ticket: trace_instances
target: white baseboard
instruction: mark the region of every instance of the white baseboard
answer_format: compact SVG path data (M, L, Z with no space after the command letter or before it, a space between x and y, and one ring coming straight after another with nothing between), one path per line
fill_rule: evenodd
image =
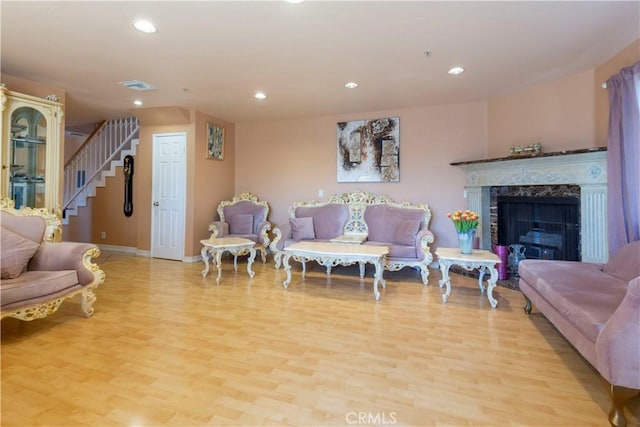
M185 257L183 258L183 262L188 263L194 263L201 262L202 260L202 256L200 255L196 255L198 256L189 257Z
M115 245L99 244L100 251L105 251L123 254L133 255L142 257L151 258L151 252L148 250L143 250L132 247L123 246ZM202 261L202 255L196 255L198 256L187 257L183 257L182 262L189 263L196 263Z
M116 245L98 244L98 248L99 247L101 251L106 251L126 254L137 255L137 249L133 247L122 246Z

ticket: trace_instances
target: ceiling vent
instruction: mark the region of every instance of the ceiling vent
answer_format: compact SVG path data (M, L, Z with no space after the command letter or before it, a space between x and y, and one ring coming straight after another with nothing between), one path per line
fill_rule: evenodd
M128 81L123 81L118 83L128 88L139 91L146 91L153 90L157 89L153 86L147 83L137 80L132 80Z

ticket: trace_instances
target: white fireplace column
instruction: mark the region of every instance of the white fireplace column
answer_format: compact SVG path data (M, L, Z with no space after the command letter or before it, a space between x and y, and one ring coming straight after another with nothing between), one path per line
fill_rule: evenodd
M581 249L583 262L605 263L608 259L607 218L606 214L607 210L607 186L600 184L589 185L589 184L580 185L581 195Z
M491 245L490 214L490 187L465 187L465 192L467 200L467 209L476 212L480 215L480 222L476 234L480 239L480 248L490 250L492 250Z
M495 186L559 185L568 184L579 185L581 190L581 256L582 262L606 263L608 258L607 221L607 182L606 149L596 148L571 152L551 153L525 158L507 158L454 163L452 165L462 167L466 173L466 184L467 208L479 213L481 217L478 233L481 240L480 247L491 250L490 221L490 187Z

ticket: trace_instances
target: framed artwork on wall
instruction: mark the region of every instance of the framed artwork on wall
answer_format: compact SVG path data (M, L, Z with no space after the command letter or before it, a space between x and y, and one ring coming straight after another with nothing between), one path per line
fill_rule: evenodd
M223 160L224 152L224 128L223 128L211 123L207 123L207 159Z
M337 182L399 182L399 117L368 120L342 122L337 124Z

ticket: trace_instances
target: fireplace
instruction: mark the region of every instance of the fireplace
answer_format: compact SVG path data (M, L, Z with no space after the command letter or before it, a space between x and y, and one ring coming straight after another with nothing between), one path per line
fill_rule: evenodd
M545 197L523 196L504 196L497 196L496 235L496 244L507 246L512 245L522 245L526 258L533 259L543 259L575 261L580 261L580 232L579 197Z
M521 192L525 189L533 189L533 194L511 194L509 189L503 197L525 197L527 203L539 204L542 200L533 200L544 198L566 200L546 201L544 208L509 207L506 215L509 219L514 211L530 209L542 211L542 217L529 222L521 229L511 224L513 236L504 238L529 247L527 258L540 257L602 263L608 261L608 249L606 229L606 175L606 146L568 152L536 154L525 156L452 163L463 168L466 174L465 193L469 209L480 213L482 222L479 227L480 245L483 249L492 250L493 244L500 243L498 216L498 191L507 188ZM561 215L577 215L577 219L570 217L561 231L552 227L554 221L550 220L545 216L548 211L555 211L557 203L573 207L565 207L569 212ZM575 253L566 247L576 245ZM510 199L508 203L521 204ZM557 244L560 234L563 242Z

